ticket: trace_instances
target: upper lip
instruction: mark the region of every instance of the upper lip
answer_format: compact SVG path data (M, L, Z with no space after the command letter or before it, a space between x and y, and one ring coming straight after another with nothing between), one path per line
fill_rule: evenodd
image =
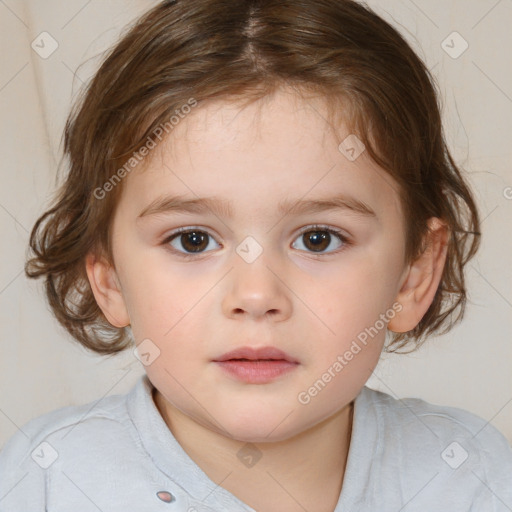
M262 360L284 360L295 363L299 362L288 354L274 347L268 346L259 348L247 347L241 347L226 353L212 361L219 362L235 359Z

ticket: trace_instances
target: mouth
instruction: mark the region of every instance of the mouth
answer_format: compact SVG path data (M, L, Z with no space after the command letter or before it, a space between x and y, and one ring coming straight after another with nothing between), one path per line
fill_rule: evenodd
M276 379L292 371L299 366L299 362L286 353L274 347L265 347L256 349L249 347L242 347L225 354L214 360L224 372L236 380L253 384L262 384Z
M286 353L274 347L267 347L258 348L246 347L242 347L229 352L213 360L215 362L222 362L232 360L261 361L286 361L292 363L298 363L298 361Z

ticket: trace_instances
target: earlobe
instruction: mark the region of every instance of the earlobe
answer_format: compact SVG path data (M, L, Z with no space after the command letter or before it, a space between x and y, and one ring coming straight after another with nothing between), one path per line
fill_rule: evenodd
M395 332L407 332L415 328L428 310L434 298L443 274L447 254L449 230L444 222L440 218L433 217L428 220L429 229L425 239L425 250L416 260L410 264L396 300L402 305L402 309L388 324L388 330Z
M129 316L126 307L124 298L121 290L120 283L115 270L110 264L103 259L99 259L96 255L89 253L86 257L85 262L86 270L90 285L97 303L103 312L108 321L114 326L119 327L124 327L130 324Z

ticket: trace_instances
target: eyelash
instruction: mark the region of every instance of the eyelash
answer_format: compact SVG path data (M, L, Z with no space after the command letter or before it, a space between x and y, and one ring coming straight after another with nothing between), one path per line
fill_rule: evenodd
M313 231L324 231L333 234L339 238L343 245L336 250L325 253L320 253L308 252L308 256L319 257L329 255L337 254L343 251L352 245L352 241L340 231L329 226L314 224L302 230L298 234L296 238L298 238L306 233ZM179 228L172 233L163 240L162 244L168 247L171 252L186 260L196 259L206 254L211 251L205 251L198 253L184 253L173 248L168 244L181 234L197 231L203 233L205 233L212 238L214 237L206 230L198 226L189 226L187 227Z

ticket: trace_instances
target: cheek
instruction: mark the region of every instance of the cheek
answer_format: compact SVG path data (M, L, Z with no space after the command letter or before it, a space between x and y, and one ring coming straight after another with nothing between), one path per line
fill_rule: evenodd
M386 247L373 247L373 248L346 259L339 266L332 266L328 279L322 279L322 283L309 290L307 303L317 317L318 343L324 344L324 350L318 350L318 346L315 347L315 357L321 357L324 365L331 365L338 354L343 354L356 341L363 349L357 357L358 362L367 357L370 364L377 361L385 338L387 323L394 315L393 305L396 295L396 281L398 277L396 262L396 255L394 251L385 251ZM358 365L350 364L352 368Z
M207 266L202 267L197 264L178 262L175 256L173 260L164 247L139 247L137 240L120 248L124 255L122 268L124 286L123 291L136 323L144 323L145 319L149 319L153 322L165 321L170 322L185 315L211 287L215 277Z
M338 327L344 326L343 333L350 326L366 326L369 322L373 323L393 302L397 278L393 269L384 258L377 259L374 254L367 253L337 266L332 265L328 277L318 280L314 286L302 292L313 310L320 316L330 320L325 322L328 326L332 325L336 334L340 334Z
M171 273L168 266L163 266L148 259L139 264L135 261L124 267L123 291L131 322L132 330L136 340L147 338L168 339L173 331L173 327L180 322L198 299L197 294L189 280L185 279L175 272ZM165 334L170 330L169 335Z

